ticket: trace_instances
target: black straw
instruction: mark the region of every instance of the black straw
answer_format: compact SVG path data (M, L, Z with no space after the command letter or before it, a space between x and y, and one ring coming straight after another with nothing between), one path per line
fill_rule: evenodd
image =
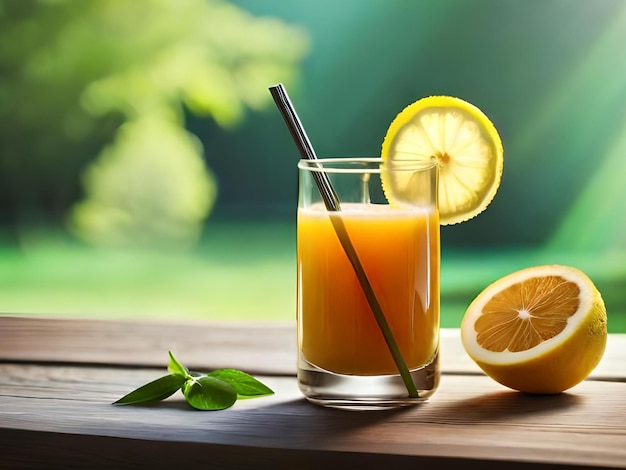
M283 85L279 84L269 88L271 94L298 148L303 159L313 160L317 160L315 152ZM325 204L327 210L335 212L340 210L340 203L337 195L326 173L324 172L313 172L313 177Z
M393 334L388 324L361 263L340 215L331 213L329 216L341 244L358 278L368 302L402 379L407 389L408 396L412 398L419 398L418 392ZM306 133L282 84L278 85L269 88L274 100L286 123L303 159L318 160ZM313 177L323 199L328 212L339 212L340 204L338 197L325 171L313 171Z

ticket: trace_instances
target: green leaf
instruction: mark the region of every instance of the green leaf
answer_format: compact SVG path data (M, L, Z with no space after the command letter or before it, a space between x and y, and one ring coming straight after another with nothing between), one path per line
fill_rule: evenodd
M187 368L185 367L176 359L171 351L168 352L170 359L168 367L168 370L171 374L179 376L187 379L191 377Z
M178 375L170 374L157 379L129 393L113 403L122 405L146 403L156 402L164 399L170 396L182 387L185 382L185 378Z
M240 397L255 397L274 394L273 390L268 387L250 375L242 371L234 369L219 369L209 373L208 376L217 378L231 385Z
M199 378L191 378L186 381L183 386L183 393L188 403L193 407L200 410L220 410L228 408L234 404L238 397L237 391L229 384L217 378L205 375Z

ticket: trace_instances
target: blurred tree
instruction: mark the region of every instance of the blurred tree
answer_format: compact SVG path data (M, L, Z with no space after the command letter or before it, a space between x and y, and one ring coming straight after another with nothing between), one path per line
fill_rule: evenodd
M110 245L145 244L169 241L188 243L195 238L214 201L217 184L203 161L201 144L185 130L184 110L200 116L211 116L220 127L232 127L243 120L247 108L258 110L270 103L267 85L277 81L290 82L296 78L297 66L307 49L307 39L302 31L271 18L257 18L222 0L145 0L139 3L122 0L0 0L0 202L4 225L15 228L33 222L60 223L72 208L69 219L73 232L94 243ZM84 194L81 190L79 174L90 165L83 178Z

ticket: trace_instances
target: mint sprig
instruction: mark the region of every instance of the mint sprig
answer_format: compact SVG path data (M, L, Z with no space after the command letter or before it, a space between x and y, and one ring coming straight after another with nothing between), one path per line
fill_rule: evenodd
M238 399L249 398L271 395L274 393L271 389L247 373L234 369L220 369L204 374L191 372L176 359L170 350L169 352L168 374L144 385L129 393L112 404L119 405L127 405L152 403L160 401L174 394L177 390L182 390L184 396L189 405L199 410L221 410L231 407Z

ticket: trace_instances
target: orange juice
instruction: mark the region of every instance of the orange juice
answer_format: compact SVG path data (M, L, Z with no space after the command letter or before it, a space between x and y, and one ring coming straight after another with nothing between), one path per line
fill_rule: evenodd
M351 203L342 205L342 211L332 216L341 216L350 238L388 323L409 369L415 370L429 363L438 351L439 308L439 221L437 212L420 209L395 209L385 205ZM353 269L346 255L324 206L317 204L298 210L298 337L301 359L324 370L339 374L367 376L397 374L398 370Z

